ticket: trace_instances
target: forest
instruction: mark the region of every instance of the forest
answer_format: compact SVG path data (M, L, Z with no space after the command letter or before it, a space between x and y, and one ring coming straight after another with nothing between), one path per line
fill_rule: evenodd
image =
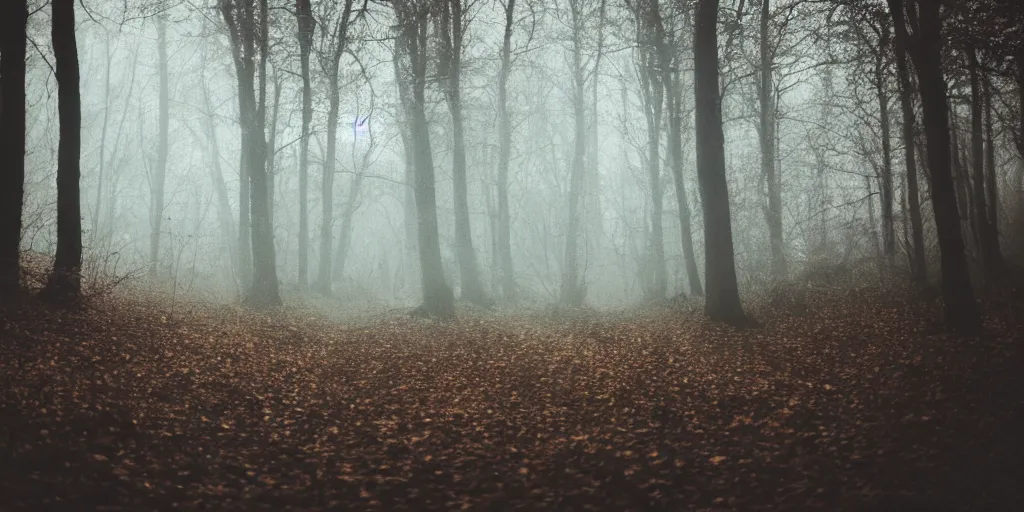
M1024 175L1024 5L1017 0L1 0L0 5L0 510L1024 510Z

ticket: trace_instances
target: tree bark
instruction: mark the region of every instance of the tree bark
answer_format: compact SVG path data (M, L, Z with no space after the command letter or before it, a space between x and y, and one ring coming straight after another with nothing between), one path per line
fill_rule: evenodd
M308 189L309 173L308 168L310 125L312 120L312 94L309 62L315 25L311 12L310 0L298 0L297 5L298 38L300 50L300 64L302 83L302 122L299 153L299 219L298 262L298 283L300 290L304 290L308 287L309 233L308 198Z
M1001 271L1002 263L997 232L990 220L989 209L985 191L986 187L985 157L984 148L985 144L984 119L985 101L981 83L982 79L976 50L972 48L967 50L971 89L971 148L975 226L980 244L984 273L989 284L995 284Z
M417 314L445 319L455 318L454 295L446 282L441 258L437 216L435 179L428 123L425 110L425 86L427 71L427 51L428 47L427 30L429 12L419 6L403 1L394 4L402 34L398 44L405 46L405 56L408 60L411 75L410 86L410 135L414 149L415 183L414 192L417 211L418 242L420 258L423 303L417 310Z
M951 330L966 334L981 332L981 319L970 282L959 220L959 212L951 173L949 119L947 103L947 85L942 66L942 26L938 2L930 1L908 0L917 4L917 9L909 9L915 19L911 20L916 26L913 39L908 35L903 0L888 0L898 38L902 39L912 58L920 86L924 128L926 133L929 175L941 256L941 272L946 322Z
M2 80L0 87L0 160L3 164L3 169L0 173L0 303L15 299L20 294L20 245L25 174L26 116L26 67L25 63L27 34L28 9L26 0L7 0L0 5L0 74Z
M683 98L680 73L677 61L676 68L672 70L669 80L668 100L669 122L669 134L668 149L670 153L675 192L678 206L682 248L685 262L690 293L694 296L703 296L703 287L701 283L693 246L691 213L688 202L683 174L682 129L684 115L682 109Z
M881 217L882 223L882 247L884 258L884 265L886 270L891 269L895 262L895 232L893 211L894 207L894 191L892 165L891 126L889 112L889 96L887 79L889 72L888 66L886 62L888 42L890 37L890 25L884 20L880 20L880 39L875 69L875 76L876 94L879 107L882 154L882 162L880 178Z
M165 194L164 194L169 147L169 90L166 21L162 16L158 16L156 21L159 86L159 126L157 156L156 164L150 180L150 237L149 272L151 277L156 277L158 270L160 258L160 246Z
M906 171L908 205L911 228L912 248L911 264L913 281L920 286L927 283L927 270L920 202L920 197L915 149L915 128L916 122L912 94L912 87L907 59L907 51L902 37L895 37L895 52L899 90L899 96L903 122L902 133Z
M244 297L245 304L258 309L266 309L281 306L281 301L276 271L276 258L270 214L270 188L266 165L267 160L266 123L266 69L269 50L266 37L268 21L267 0L259 0L258 7L253 0L232 2L221 2L221 12L229 31L238 83L240 124L243 132L242 147L242 162L249 178L248 200L251 235L252 266L251 283ZM257 83L254 79L259 71L259 100L257 101ZM246 252L243 246L239 252Z
M696 139L698 178L705 222L705 267L706 283L705 312L711 319L734 325L742 325L748 322L740 303L735 267L728 190L725 167L724 141L719 90L719 72L717 30L718 0L698 0L695 17L694 52Z
M464 120L462 111L461 82L463 35L467 24L463 11L463 0L445 0L441 5L441 51L439 68L444 70L442 78L446 83L444 93L452 120L453 132L453 166L452 170L455 229L455 246L460 272L461 293L463 300L485 306L490 306L491 302L482 286L478 264L472 240L472 233L469 212Z
M512 301L515 296L515 278L511 248L511 225L509 201L509 168L511 153L512 126L508 110L507 87L511 64L511 42L514 16L515 0L507 0L505 7L505 21L502 50L500 55L501 65L498 80L498 100L499 156L496 185L498 214L497 231L497 251L500 268L501 288L505 301Z
M360 171L354 177L350 187L347 199L342 215L342 221L340 230L337 250L335 255L335 259L333 272L335 281L340 280L343 276L344 271L351 244L354 215L357 209L362 185L363 176Z
M58 95L59 134L57 180L57 246L54 266L43 294L52 302L61 305L70 305L77 302L81 293L81 277L82 255L80 188L81 114L80 80L73 0L52 0L52 39Z
M583 69L582 51L583 23L581 9L582 0L569 0L572 19L572 65L574 140L572 166L570 172L570 180L564 261L562 272L560 290L560 303L572 306L581 306L585 298L585 287L580 279L578 247L579 241L579 209L582 190L584 167L586 131L586 125L584 101L584 91L585 79Z
M760 19L760 60L759 67L760 77L758 90L759 94L759 142L761 150L761 169L767 190L767 204L764 208L764 213L768 227L771 251L771 265L773 278L785 278L788 272L785 256L782 221L781 177L776 166L776 100L773 90L773 76L772 72L773 58L769 42L770 0L762 0Z

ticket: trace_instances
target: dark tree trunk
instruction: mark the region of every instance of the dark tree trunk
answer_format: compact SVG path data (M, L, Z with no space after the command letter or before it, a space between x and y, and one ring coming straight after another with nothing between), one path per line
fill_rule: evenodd
M26 0L5 0L0 7L0 79L0 157L3 167L0 173L0 303L18 297L20 290L20 266L19 259L25 172L26 121L26 68L25 64L28 10Z
M1000 208L997 181L997 172L996 165L994 124L993 115L993 91L991 77L986 77L984 84L985 110L985 127L986 133L985 137L987 141L985 152L986 167L985 180L988 202L988 218L991 230L997 244L999 235L998 226Z
M282 85L276 68L273 77L274 84L273 99L267 137L266 156L266 169L268 188L268 206L271 225L274 225L275 211L275 182L276 176L277 130L280 108L280 100Z
M942 26L938 2L909 0L917 4L918 9L909 9L917 19L911 21L917 26L912 40L907 32L903 0L888 0L898 38L902 39L913 59L920 86L924 128L926 133L929 176L941 256L941 272L946 322L951 330L965 334L976 333L982 329L981 320L968 273L955 190L951 173L949 119L947 104L947 86L942 67Z
M150 250L149 259L150 267L149 272L151 277L155 277L158 270L160 258L160 246L165 194L165 186L169 147L169 93L166 21L162 16L158 16L156 21L158 52L159 96L159 126L157 156L156 164L150 179Z
M266 68L269 42L260 35L267 34L268 13L267 0L259 0L258 6L251 0L244 0L233 3L225 2L221 4L221 12L229 31L238 84L240 125L242 129L242 161L248 176L248 201L251 236L252 275L250 284L243 301L251 307L262 309L280 306L281 301L276 271L276 259L270 210L270 187L266 164L267 160L266 123ZM259 71L259 101L256 96L257 86L255 78ZM244 245L239 252L246 252Z
M758 90L760 111L759 138L761 153L761 171L767 190L767 204L764 208L764 214L768 225L771 253L771 265L773 278L785 278L788 272L785 256L783 236L782 216L781 179L776 165L776 100L773 90L773 77L772 73L773 59L769 42L770 0L762 0L760 19L760 61L759 65L760 77Z
M57 179L57 246L54 267L43 294L55 304L68 305L78 302L81 292L82 241L81 234L80 182L81 118L80 81L73 0L52 0L52 38L58 94L59 137Z
M885 20L880 20L880 40L875 69L876 94L880 112L880 123L882 154L882 164L880 178L881 217L882 223L882 246L885 268L889 269L895 264L895 232L893 211L894 205L894 191L892 165L891 127L889 113L889 94L888 81L889 71L887 63L887 47L890 36L890 24Z
M900 101L903 122L902 133L906 171L908 205L911 228L912 246L911 268L914 282L920 286L927 282L927 272L920 202L920 198L915 150L915 129L916 121L913 102L911 81L908 66L906 49L902 38L895 38L895 49Z
M515 279L511 249L511 225L509 201L509 168L511 153L512 126L508 110L507 86L511 65L511 43L515 0L508 0L505 6L505 22L501 55L501 68L499 73L498 86L499 157L496 182L498 217L497 222L497 253L500 270L500 279L503 296L506 301L514 300L515 293Z
M441 258L438 228L434 169L429 134L429 127L425 110L425 83L427 75L427 57L428 41L427 37L428 13L419 7L403 2L394 4L402 31L401 44L405 46L405 55L408 59L411 74L410 87L410 137L413 143L414 153L415 183L414 192L417 211L418 242L420 257L423 303L417 310L418 314L440 318L454 318L454 295L446 282Z
M984 104L985 100L982 88L982 78L976 50L970 48L967 52L971 87L971 148L975 226L982 255L982 260L986 279L990 285L995 283L1001 271L1002 263L997 232L991 221L985 190L987 182L985 168Z
M699 184L704 214L706 285L705 312L711 319L735 325L745 324L747 320L740 303L735 269L728 189L725 170L724 140L719 90L719 71L717 37L718 0L698 0L695 17L694 48L695 99L696 111L696 151Z
M669 66L658 2L648 2L636 5L635 10L638 48L635 55L641 88L647 132L647 170L651 196L651 227L647 257L651 272L650 286L646 290L647 299L652 300L664 299L667 288L667 273L663 237L663 192L661 180L661 140L665 90L664 72Z
M314 30L314 24L309 0L298 0L297 5L298 36L300 51L300 63L302 83L302 122L299 153L299 210L298 271L298 283L300 290L304 290L308 287L309 233L308 198L308 186L309 176L308 165L310 126L312 118L312 95L310 73L310 55Z

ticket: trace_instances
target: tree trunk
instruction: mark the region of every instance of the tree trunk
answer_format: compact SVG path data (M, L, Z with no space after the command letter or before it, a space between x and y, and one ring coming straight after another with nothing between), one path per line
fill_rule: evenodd
M54 266L43 294L52 302L62 305L74 304L80 298L82 255L80 189L81 109L79 66L75 27L74 0L52 0L52 39L58 95L59 134L57 180L57 246Z
M483 288L473 243L469 212L464 120L462 111L461 92L461 75L463 36L465 25L462 0L445 0L441 5L440 25L441 29L441 50L439 67L446 86L444 91L453 126L453 190L455 233L455 246L460 272L461 295L464 300L484 306L490 306L491 302Z
M691 213L688 202L683 175L682 131L683 117L682 106L683 98L680 71L676 69L670 72L668 93L669 133L668 149L670 153L675 192L678 205L682 247L685 261L690 292L694 296L702 296L703 292L693 246Z
M98 165L98 179L95 202L91 223L92 233L92 245L98 248L99 234L99 225L102 209L106 159L106 144L111 106L110 104L112 56L109 34L105 34L105 41L104 97L103 114L100 137Z
M762 0L760 23L760 79L758 88L760 113L759 138L761 153L761 171L767 190L767 203L764 212L768 227L771 251L771 263L773 278L785 278L788 272L784 250L782 220L781 178L776 167L776 101L773 90L773 76L772 72L773 58L769 42L770 0Z
M974 215L986 281L994 285L1001 271L1002 261L997 233L989 218L989 211L985 190L987 181L985 172L984 99L980 66L978 62L977 51L972 48L967 51L971 90L971 150L973 179Z
M711 319L737 325L745 324L747 320L740 304L735 268L728 190L725 167L724 141L719 90L719 71L717 37L718 0L698 0L695 17L694 52L696 139L698 178L705 222L705 264L706 285L705 312Z
M25 64L28 10L26 0L6 0L0 7L0 75L3 79L0 88L0 159L3 163L3 169L0 173L0 302L13 301L20 293L20 244L25 174L26 117L26 68Z
M509 168L511 153L512 126L508 110L507 86L511 65L511 43L515 0L508 0L505 6L505 21L501 59L501 67L498 79L499 156L496 185L498 214L497 227L497 252L500 269L501 288L505 301L513 301L515 294L515 279L511 249L511 227L509 199Z
M242 154L243 172L247 174L249 187L239 187L249 192L247 200L248 212L243 208L242 219L249 218L251 230L251 257L252 267L251 282L244 298L245 304L258 309L274 308L281 305L276 269L276 258L270 214L270 187L266 169L267 145L265 138L266 98L266 67L269 50L267 38L260 36L267 34L268 16L267 0L259 0L258 9L251 0L221 4L221 12L229 31L238 84L240 125L242 130ZM256 97L257 85L254 78L259 71L259 102ZM239 253L247 252L244 244Z
M993 108L993 94L991 77L986 77L983 83L984 87L985 106L986 154L985 158L986 162L985 185L988 201L988 219L991 231L998 245L998 224L1000 208L997 181L997 171L995 149L996 145L994 131ZM999 255L1001 260L1001 251Z
M888 0L898 38L902 38L912 57L920 86L924 127L926 135L929 175L941 256L941 270L946 322L951 330L965 334L976 333L981 330L981 319L970 282L959 220L959 214L951 171L949 122L947 104L947 86L942 67L942 29L938 2L927 1L918 3L916 10L910 9L920 20L911 40L904 19L903 0Z
M573 22L572 33L573 45L572 50L574 143L568 202L568 212L566 232L564 263L562 271L560 290L560 302L566 305L581 306L585 298L585 288L580 278L578 258L579 228L579 209L582 190L584 168L586 129L584 101L584 78L582 55L582 25L580 0L569 0Z
M916 122L912 94L912 87L907 60L907 51L903 39L898 36L895 40L895 49L900 101L903 122L902 127L902 133L906 171L908 205L911 228L912 248L911 268L914 282L919 286L927 283L927 270L920 202L920 194L918 189L917 166L915 151L915 126Z
M349 191L346 204L342 214L342 219L334 265L333 274L335 280L340 281L343 275L351 243L352 236L354 215L357 209L362 184L363 176L361 173L357 173L354 177L351 185Z
M149 273L151 277L156 277L160 260L160 244L165 196L164 192L165 186L169 147L169 93L166 21L163 16L158 16L156 21L158 54L159 94L159 126L157 156L156 164L150 179L150 234Z
M890 38L890 25L883 20L881 22L880 40L875 69L875 77L876 93L879 106L882 154L882 163L880 179L880 188L882 231L882 246L885 270L891 269L895 262L895 232L893 211L894 205L894 191L892 165L891 129L889 113L889 96L887 79L889 71L886 61L887 53L886 49Z
M331 274L333 262L332 255L333 198L337 129L340 97L338 80L336 71L329 74L329 105L327 121L327 145L321 184L322 208L322 217L320 227L320 261L318 269L318 274L314 287L317 292L327 295L331 294L332 279Z
M217 207L222 237L232 280L237 285L239 270L237 266L237 255L235 226L232 217L228 195L221 164L221 157L215 122L207 86L204 78L202 85L202 92L206 114L204 118L204 127L206 141L210 148L210 177L217 199Z
M402 42L405 46L411 70L411 99L410 103L411 131L410 135L414 147L415 185L414 192L417 212L418 242L420 257L423 303L417 311L418 314L440 318L454 318L454 295L446 282L441 258L438 228L434 171L428 124L425 109L425 84L427 73L427 13L417 8L413 13L408 5L396 6L403 31Z
M282 86L276 68L273 77L274 84L273 95L273 100L267 138L266 161L266 170L268 186L268 200L269 216L271 224L274 225L275 191L277 141L277 126L279 117L280 99Z
M300 290L306 290L308 284L309 234L308 197L308 187L309 175L308 166L310 127L312 116L312 96L310 72L310 54L314 29L314 24L309 0L299 0L297 4L298 37L300 50L300 63L302 83L302 122L299 153L299 219L298 262L298 283Z

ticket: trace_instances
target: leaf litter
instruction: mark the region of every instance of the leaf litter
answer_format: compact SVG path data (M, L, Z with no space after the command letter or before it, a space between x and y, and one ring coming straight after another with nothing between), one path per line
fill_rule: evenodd
M359 325L343 325L295 311L262 316L226 307L168 315L159 304L114 297L73 313L31 309L2 317L0 352L0 510L104 509L109 510L684 510L1016 509L1021 502L1022 339L1024 318L1016 304L991 305L985 338L957 339L928 333L927 324L937 305L882 289L853 294L821 289L809 311L796 316L767 302L752 304L764 326L742 331L708 323L695 314L658 309L626 315L579 314L568 319L528 314L464 317L450 324L387 316Z

